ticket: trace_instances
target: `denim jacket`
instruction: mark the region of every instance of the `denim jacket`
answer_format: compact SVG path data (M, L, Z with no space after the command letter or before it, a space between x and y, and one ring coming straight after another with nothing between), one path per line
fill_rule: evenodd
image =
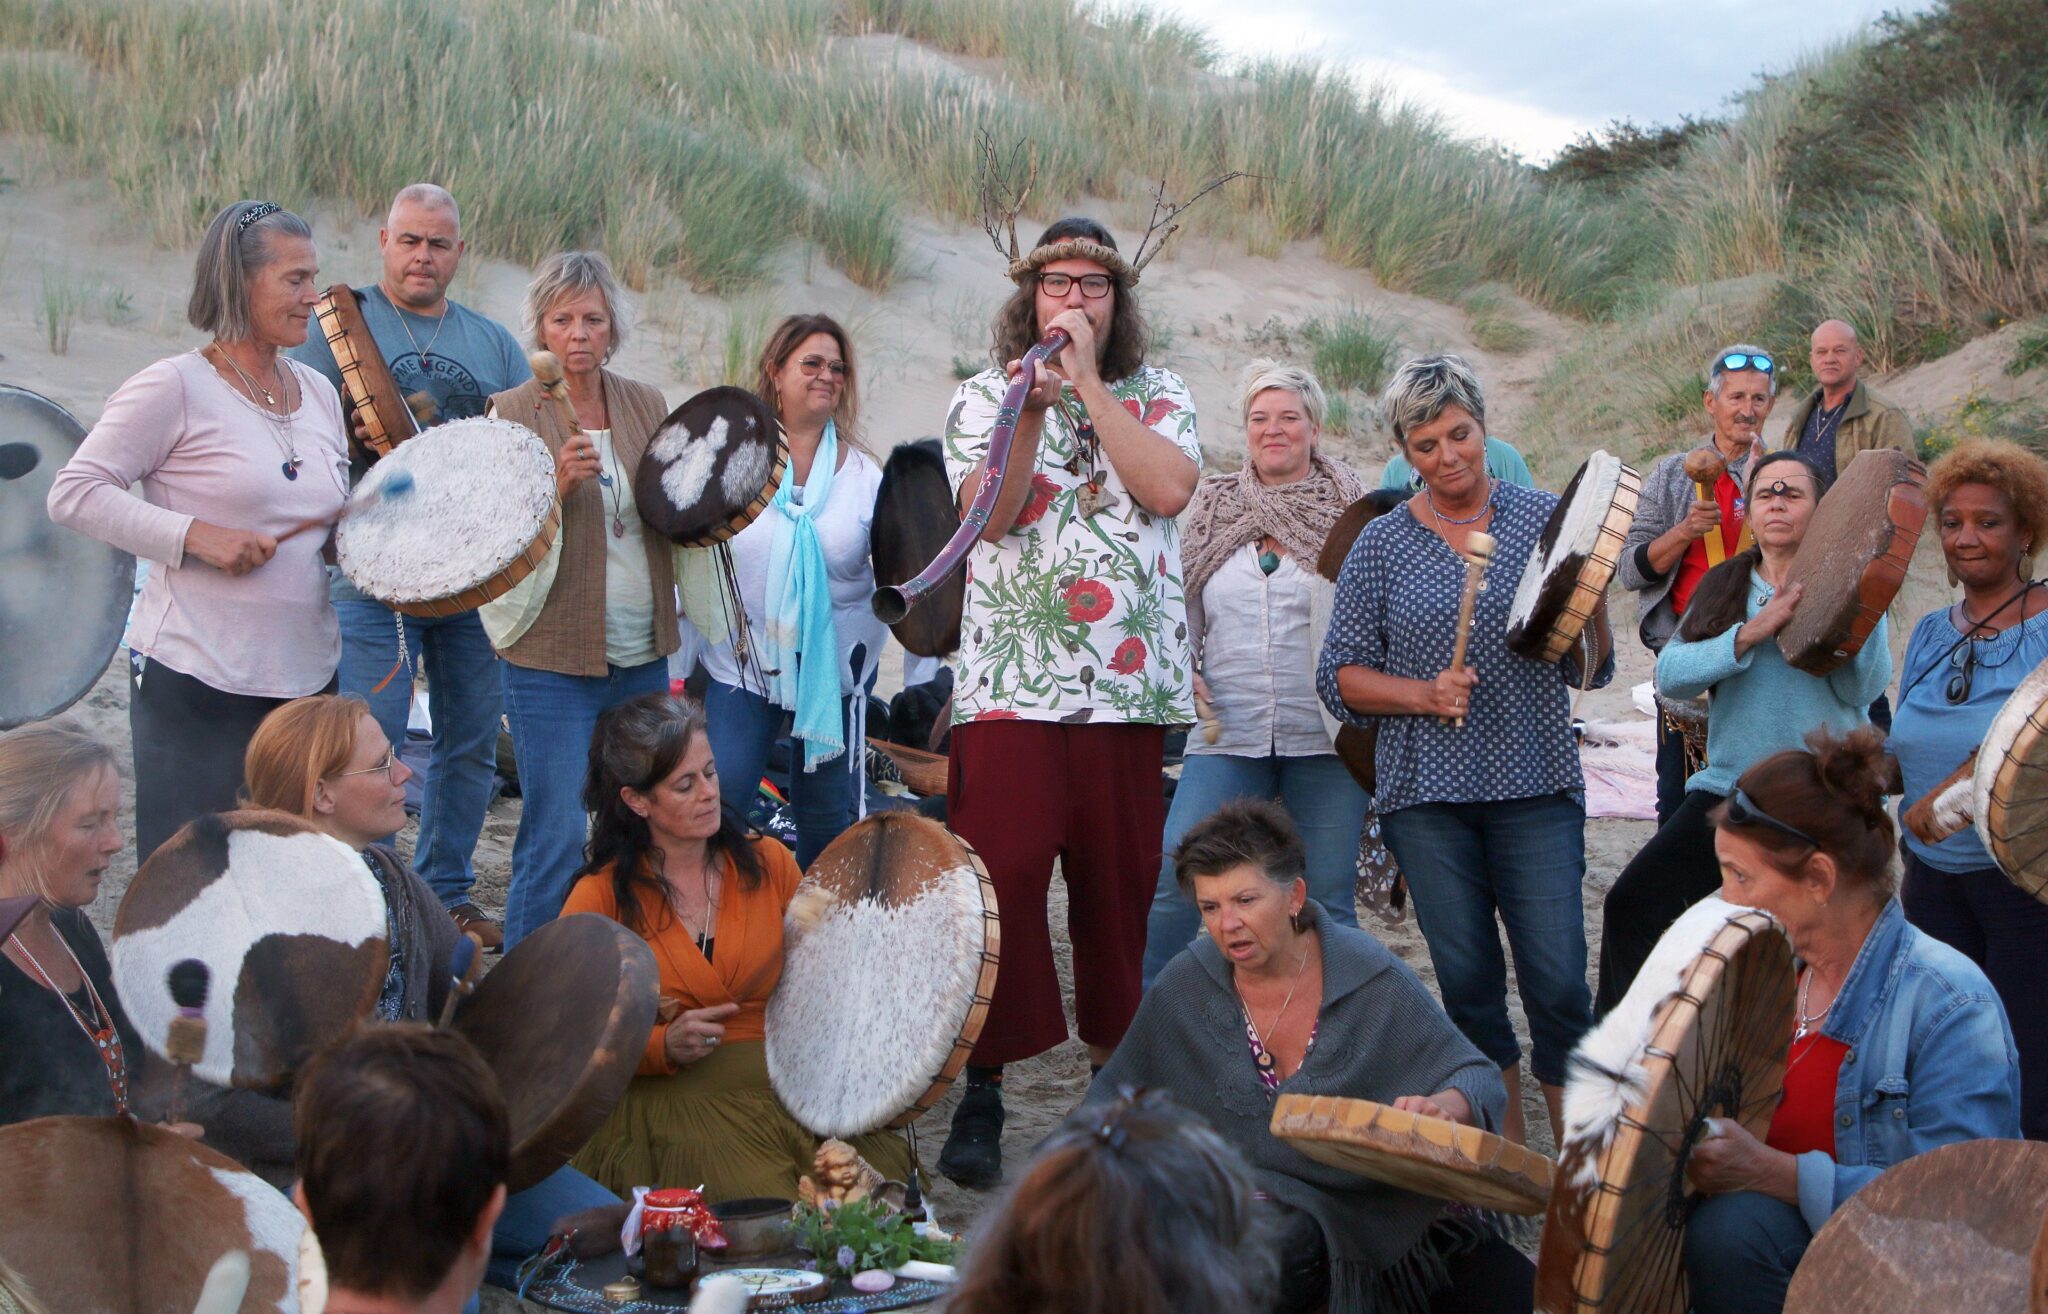
M1849 1046L1838 1077L1835 1106L1835 1158L1816 1150L1798 1156L1798 1204L1807 1224L1817 1232L1836 1208L1885 1169L1938 1146L1975 1139L2019 1139L2019 1072L2015 1046L2003 1006L1983 972L1962 954L1909 925L1895 897L1880 914L1831 1008L1823 1033Z

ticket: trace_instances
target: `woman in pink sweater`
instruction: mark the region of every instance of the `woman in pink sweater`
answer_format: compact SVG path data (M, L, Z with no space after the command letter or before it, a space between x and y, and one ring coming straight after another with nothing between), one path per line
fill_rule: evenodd
M206 346L154 363L123 383L50 489L50 518L153 563L130 627L130 645L141 659L129 693L136 789L138 862L197 814L234 807L246 744L264 715L287 700L332 689L339 656L338 624L327 599L322 532L278 541L297 522L338 513L347 496L347 454L339 397L325 378L279 354L304 340L318 291L316 250L307 223L272 202L241 201L216 214L202 242L187 318L212 339Z

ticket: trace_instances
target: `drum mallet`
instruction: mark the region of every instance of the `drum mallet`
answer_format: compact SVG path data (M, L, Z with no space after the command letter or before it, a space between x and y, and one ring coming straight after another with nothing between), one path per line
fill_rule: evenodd
M559 359L550 351L536 351L529 355L529 366L542 391L554 404L571 441L583 432L569 396L563 369Z
M168 972L168 986L177 1014L169 1024L164 1054L175 1067L167 1121L174 1124L181 1121L183 1093L190 1068L203 1060L209 1027L203 1012L210 987L210 969L198 959L184 959L174 964Z
M1726 462L1717 451L1710 448L1700 448L1688 454L1683 463L1683 469L1687 477L1694 483L1699 499L1704 501L1713 499L1713 489L1727 470Z
M40 462L40 452L34 445L24 442L0 443L0 481L12 481L23 477L34 470Z
M482 958L480 938L473 932L464 932L451 954L449 967L450 977L450 990L439 1017L438 1025L445 1029L452 1025L459 1002L473 993L480 971Z
M1197 717L1201 724L1201 731L1204 743L1213 745L1219 740L1222 729L1222 723L1208 699L1196 693L1194 702Z
M280 544L300 534L314 529L330 527L351 515L365 511L384 501L395 501L411 496L416 486L414 476L408 471L399 470L394 472L374 487L360 491L346 502L340 512L331 516L314 517L300 522L279 535L276 541Z
M1496 540L1486 533L1475 531L1468 536L1465 553L1466 572L1450 670L1463 672L1476 605L1477 595L1496 546ZM1462 728L1465 716L1460 715L1450 721L1455 727Z

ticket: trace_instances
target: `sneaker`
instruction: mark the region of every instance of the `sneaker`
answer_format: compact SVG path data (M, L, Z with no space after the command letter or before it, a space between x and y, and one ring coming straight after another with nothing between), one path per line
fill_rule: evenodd
M968 1084L954 1114L949 1135L937 1162L938 1171L959 1185L968 1188L985 1188L994 1186L1001 1181L1001 1136L1005 1115L1000 1084Z
M468 933L476 935L484 952L498 952L503 949L504 935L501 925L484 914L472 903L464 902L448 910L460 933Z

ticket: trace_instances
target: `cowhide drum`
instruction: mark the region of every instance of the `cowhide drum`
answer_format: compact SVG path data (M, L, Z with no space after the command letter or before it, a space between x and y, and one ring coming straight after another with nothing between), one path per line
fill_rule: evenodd
M1859 452L1818 504L1781 589L1803 586L1806 595L1776 639L1787 663L1811 675L1826 675L1853 659L1901 589L1929 509L1923 490L1927 470L1917 460L1895 449L1885 448Z
M777 490L788 456L773 411L755 394L740 387L720 386L697 394L676 407L656 432L634 478L634 500L645 523L680 547L709 547L731 538L765 510Z
M887 458L877 493L871 530L871 547L877 587L900 585L918 576L939 554L961 521L937 439L899 445ZM959 648L966 581L965 572L953 572L933 588L922 603L889 627L908 652L925 657L945 657Z
M389 966L386 913L381 887L360 855L296 817L279 812L243 811L200 816L158 849L133 878L116 914L111 951L114 978L123 1006L147 1047L164 1058L171 1021L178 1015L166 985L172 965L194 958L209 968L210 986L203 1009L208 1026L203 1058L192 1070L215 1084L262 1088L281 1086L318 1051L371 1011Z
M0 1309L11 1294L25 1307L55 1314L183 1314L197 1307L209 1273L222 1256L237 1250L248 1256L249 1278L239 1303L225 1308L243 1314L275 1314L299 1310L299 1259L304 1221L288 1197L233 1160L169 1129L124 1118L49 1117L0 1128Z
M519 1191L540 1181L567 1162L607 1118L632 1078L655 1020L659 991L656 963L649 945L617 922L591 913L556 919L519 942L459 1006L452 1026L475 1045L496 1073L508 1108L514 1143L510 1190Z
M77 449L86 431L67 411L45 397L18 387L0 386L0 731L59 714L88 692L106 669L120 643L134 591L134 558L96 539L56 525L47 518L46 500L56 474Z

